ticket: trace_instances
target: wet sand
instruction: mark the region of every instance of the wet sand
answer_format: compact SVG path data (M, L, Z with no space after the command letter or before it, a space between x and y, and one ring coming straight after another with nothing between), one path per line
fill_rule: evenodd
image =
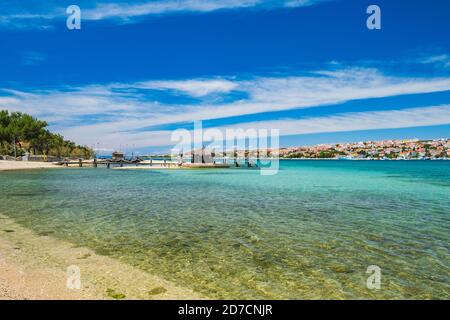
M15 223L12 219L0 214L0 300L9 299L56 299L170 299L205 299L200 295L188 289L181 288L170 282L108 257L99 255L89 249L77 247L67 242L43 235L39 235ZM81 272L81 289L67 289L67 270L68 266L78 266Z

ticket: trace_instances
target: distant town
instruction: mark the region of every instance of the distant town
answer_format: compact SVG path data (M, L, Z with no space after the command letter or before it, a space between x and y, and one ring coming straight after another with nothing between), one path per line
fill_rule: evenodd
M413 139L409 140L394 140L372 141L353 143L323 144L314 146L292 147L279 149L279 154L280 158L295 159L316 159L371 160L429 160L450 159L450 140L446 139L426 140Z
M450 160L450 139L444 137L443 139L427 140L414 139L404 140L392 140L374 141L328 144L323 144L312 146L304 146L288 147L277 149L258 150L252 149L228 151L224 152L215 152L214 149L205 148L186 152L183 155L183 159L192 158L193 154L197 158L194 162L207 159L212 162L218 161L225 156L226 158L243 159L267 158L275 158L278 156L282 159L318 159L341 160ZM170 155L164 155L144 156L147 157L178 157L181 155L175 154Z

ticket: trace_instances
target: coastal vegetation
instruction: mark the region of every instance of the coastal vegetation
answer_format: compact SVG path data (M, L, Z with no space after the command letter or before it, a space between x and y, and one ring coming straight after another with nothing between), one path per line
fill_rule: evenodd
M285 156L285 158L293 158L291 159L300 158L311 158L324 159L328 159L335 158L341 155L345 155L345 153L343 152L332 149L328 150L322 150L316 153L312 154L310 154L306 152L293 152Z
M48 123L24 113L16 112L11 113L6 110L0 110L0 155L7 155L16 157L23 156L27 152L32 155L63 157L92 158L93 150L85 146L80 146L69 140L65 140L62 135L53 133L47 129Z

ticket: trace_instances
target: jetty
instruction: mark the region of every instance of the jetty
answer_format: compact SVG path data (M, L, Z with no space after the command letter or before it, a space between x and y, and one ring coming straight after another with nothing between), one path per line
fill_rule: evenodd
M224 149L219 156L214 150L208 151L204 147L184 153L182 150L179 155L163 156L147 156L143 155L126 159L124 152L114 151L111 158L96 158L87 160L83 159L65 159L55 162L56 165L68 167L92 167L96 168L102 166L107 168L122 169L215 169L238 168L256 168L260 166L260 153L258 149L256 152L256 159L251 159L249 150L247 149L239 154L236 148L231 152L227 153Z

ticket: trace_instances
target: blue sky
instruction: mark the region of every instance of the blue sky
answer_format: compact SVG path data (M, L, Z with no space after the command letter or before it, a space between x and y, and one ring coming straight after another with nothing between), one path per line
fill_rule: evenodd
M52 129L81 144L98 145L105 151L125 147L143 152L169 150L171 132L178 128L192 129L193 120L203 120L203 127L280 128L281 144L285 146L396 138L433 138L450 137L450 2L443 0L420 1L310 0L192 0L122 1L109 1L4 1L0 2L0 108L27 112L48 121ZM73 3L79 5L82 11L82 29L67 30L65 8ZM366 9L371 3L380 6L382 14L382 30L368 30L366 26Z

